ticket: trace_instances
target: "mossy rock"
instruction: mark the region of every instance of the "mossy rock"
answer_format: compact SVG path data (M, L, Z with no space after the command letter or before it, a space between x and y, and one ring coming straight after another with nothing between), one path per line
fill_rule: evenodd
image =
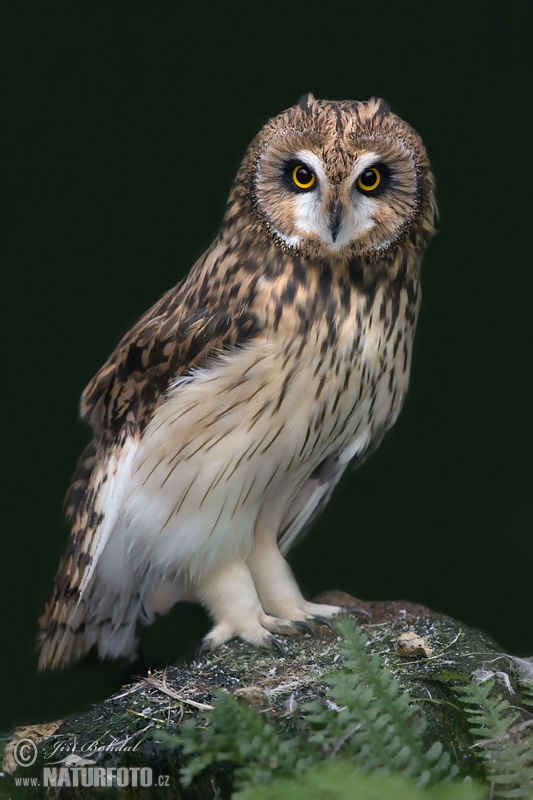
M307 729L304 705L327 697L327 674L342 667L341 638L325 626L317 624L317 636L306 633L284 641L285 657L235 641L223 646L194 663L171 666L125 687L106 701L61 722L17 730L4 755L4 777L0 782L0 796L15 798L48 796L43 785L43 769L60 769L64 787L51 790L59 797L87 798L109 796L99 787L72 785L81 779L83 765L108 769L135 768L145 770L127 774L145 785L122 787L119 796L128 800L163 796L188 799L231 796L233 770L230 762L211 766L186 787L180 777L183 760L180 733L184 720L208 717L215 692L223 689L258 711L287 742ZM318 601L348 606L358 605L371 615L370 624L362 615L353 615L368 637L367 652L380 654L381 662L415 699L428 723L424 734L429 744L439 740L452 756L461 776L483 777L479 759L475 755L467 717L453 688L459 683L467 682L475 671L484 670L499 677L502 695L512 698L513 706L520 706L524 678L531 681L531 662L503 654L497 644L484 634L419 605L400 602L362 602L342 593L325 593ZM15 759L31 761L36 753L35 761L29 767L18 766ZM119 785L125 773L114 772Z

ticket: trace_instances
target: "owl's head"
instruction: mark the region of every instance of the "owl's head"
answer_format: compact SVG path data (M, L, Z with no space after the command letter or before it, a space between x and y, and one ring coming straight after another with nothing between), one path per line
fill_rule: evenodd
M433 183L425 150L419 136L380 100L331 102L318 100L308 93L295 106L269 121L254 140L243 163L236 185L246 190L246 196L270 237L282 248L331 258L334 253L358 254L387 251L406 236L416 222L431 235L435 210Z

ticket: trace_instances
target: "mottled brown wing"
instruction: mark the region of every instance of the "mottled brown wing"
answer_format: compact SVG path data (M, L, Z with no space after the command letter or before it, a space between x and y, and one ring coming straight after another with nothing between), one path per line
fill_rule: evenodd
M138 322L121 341L111 356L82 393L81 416L91 424L95 434L116 435L133 415L139 428L143 430L158 404L162 402L169 383L203 361L216 350L237 345L259 334L257 319L249 310L249 298L229 293L195 294L192 273L187 281L168 292Z
M66 516L72 527L67 548L58 570L52 595L40 620L41 668L62 666L85 652L83 599L99 557L113 527L123 496L125 470L144 429L158 406L164 401L167 389L174 380L222 349L239 345L255 337L260 331L256 318L248 309L249 298L235 291L225 294L219 290L216 296L195 291L195 275L192 271L185 282L170 291L126 334L108 360L89 384L82 395L81 415L92 427L95 436L79 460L66 500ZM204 266L205 258L197 266L197 271Z
M278 535L278 546L283 555L307 534L315 521L327 505L335 489L345 473L349 470L360 467L380 445L385 431L377 431L374 435L369 447L362 453L357 455L347 463L340 463L338 454L334 454L325 459L314 471L296 494L286 515L281 524Z
M170 383L193 367L197 366L215 351L240 344L256 336L261 331L256 317L250 310L254 295L246 282L229 284L213 279L210 270L218 255L219 244L217 240L194 266L185 280L167 292L125 335L107 361L85 388L81 400L80 416L91 425L95 437L80 458L66 500L67 519L73 520L94 466L96 442L117 444L126 435L141 434L158 406L163 402Z

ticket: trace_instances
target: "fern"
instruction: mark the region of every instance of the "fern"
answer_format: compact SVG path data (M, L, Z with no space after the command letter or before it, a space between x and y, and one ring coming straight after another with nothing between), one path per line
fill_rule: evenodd
M305 715L300 721L302 730L288 738L281 728L225 692L218 692L215 697L215 708L204 721L190 720L182 728L183 753L192 757L181 773L186 786L205 768L224 763L233 771L233 783L239 800L302 799L354 800L371 797L376 800L408 800L481 800L486 791L476 783L451 781L457 773L441 743L425 744L426 722L420 708L384 665L380 657L367 652L367 637L347 618L336 623L336 630L341 636L342 668L325 676L328 698L304 706ZM513 709L505 698L495 692L494 679L454 688L464 705L477 753L481 756L491 787L491 798L533 798L533 725L527 710ZM524 706L532 700L532 683L520 680L520 689Z
M328 760L350 759L351 767L385 776L400 775L409 780L410 790L450 779L458 770L450 765L450 758L438 741L426 750L421 741L427 726L419 708L383 665L378 655L369 656L366 650L367 637L348 619L337 624L337 630L343 637L342 650L345 660L343 668L326 676L329 702L314 702L305 706L307 730L288 739L283 737L283 732L250 707L241 704L226 692L217 692L214 707L205 726L189 719L182 727L183 753L192 757L181 773L186 786L204 769L217 763L225 763L234 770L234 786L246 794L248 790L256 792L258 787L272 785L274 780L308 773L318 763Z
M226 762L235 769L235 787L268 782L274 773L283 775L290 774L296 770L301 757L299 751L305 747L305 742L301 736L291 740L281 739L277 729L267 721L251 707L242 704L227 692L219 691L215 695L215 707L209 718L209 724L205 727L198 727L198 721L188 720L182 725L183 749L184 754L193 754L192 760L182 769L183 785L189 785L195 776L212 764Z
M342 635L341 651L344 657L343 669L324 676L330 687L328 695L335 705L342 707L336 714L316 702L308 705L308 721L311 727L318 728L319 732L316 737L331 754L349 754L352 760L369 771L377 770L387 774L398 773L414 777L420 785L452 777L457 771L457 767L450 767L450 757L438 741L425 751L422 741L427 726L420 709L383 664L380 657L366 653L367 637L350 619L346 618L336 623L336 631Z
M518 684L521 692L522 703L533 711L533 683L522 681L519 680Z
M456 687L456 691L468 714L468 720L471 724L470 730L476 741L476 747L484 762L488 778L493 785L495 798L533 798L533 729L528 733L529 720L522 721L519 712L511 709L508 701L493 691L496 682L492 679L483 683L473 682L466 686Z
M276 778L268 786L247 788L234 795L234 800L313 800L386 800L484 800L486 793L482 786L469 782L457 783L456 781L429 788L418 788L413 781L403 776L393 775L389 776L369 774L354 766L344 759L337 759L326 764L313 767L297 778Z

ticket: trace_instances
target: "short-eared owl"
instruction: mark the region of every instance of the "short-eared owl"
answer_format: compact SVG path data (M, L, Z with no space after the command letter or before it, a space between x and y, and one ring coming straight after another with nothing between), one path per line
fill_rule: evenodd
M434 230L433 180L421 138L380 100L331 102L305 95L297 105L270 120L251 143L232 187L220 233L181 283L164 295L125 336L83 393L80 414L92 426L93 438L80 459L66 502L71 536L41 622L41 668L64 666L96 645L101 657L135 656L138 628L183 599L200 601L214 620L204 644L212 648L235 636L261 646L278 642L272 634L291 633L314 617L330 617L341 609L305 601L283 556L324 508L343 473L374 450L399 413L407 388L413 339L420 299L419 274L422 255Z

